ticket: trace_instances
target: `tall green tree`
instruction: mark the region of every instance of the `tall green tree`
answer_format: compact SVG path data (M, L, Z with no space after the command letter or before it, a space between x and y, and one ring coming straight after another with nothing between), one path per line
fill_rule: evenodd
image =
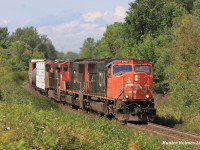
M101 40L97 43L96 51L96 56L101 58L102 57L122 57L123 55L123 50L124 52L123 46L125 41L124 24L122 23L114 23L114 24L107 26L106 32L104 34Z
M82 58L93 58L94 56L94 51L96 46L96 42L95 42L94 38L89 37L84 41L83 46L79 49L81 49L79 57Z
M4 49L8 48L10 45L11 44L9 39L9 35L8 28L6 27L0 27L0 47Z
M200 19L200 0L195 0L194 3L193 11L194 15L198 16Z
M48 39L46 35L42 35L38 33L37 29L33 27L26 27L24 28L20 28L16 29L16 30L11 36L12 43L13 42L18 41L22 41L26 43L27 44L29 48L28 49L32 51L33 54L35 50L36 51L39 51L45 54L45 58L50 59L55 59L56 57L57 52L56 52L55 48L50 39Z
M74 60L78 58L78 53L70 51L66 53L62 52L58 52L57 56L58 56L59 59L65 59Z
M29 47L30 45L30 49L33 50L35 49L40 42L40 36L36 28L32 27L26 27L22 28L17 28L15 32L11 35L11 39L13 42L16 41L21 41L25 42Z
M192 12L193 6L193 4L195 0L171 0L183 6L189 13Z
M17 41L13 42L11 47L8 49L9 51L10 56L9 57L7 60L7 61L10 65L10 68L13 70L21 71L22 70L28 70L29 63L32 57L33 58L39 58L37 59L45 58L43 53L36 50L32 53L29 49L30 48L25 42L21 41Z
M141 41L144 35L149 34L154 37L155 37L161 33L166 27L170 28L173 24L173 19L177 17L183 15L184 11L183 7L182 7L176 3L168 1L162 0L137 0L133 3L130 3L130 7L125 18L127 26L127 34L131 37L129 38L134 38L138 41Z
M200 79L200 67L199 69L200 63L200 20L195 17L191 15L185 15L182 20L178 23L177 28L174 33L173 48L172 63L168 68L168 77L170 81L170 85L172 98L182 104L182 106L190 106L193 102L198 101L198 100L200 96L200 87L199 83Z

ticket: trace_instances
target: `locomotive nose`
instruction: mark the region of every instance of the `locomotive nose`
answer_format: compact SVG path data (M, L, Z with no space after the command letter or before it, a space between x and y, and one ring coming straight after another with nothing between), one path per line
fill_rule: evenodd
M124 97L126 100L137 99L149 99L151 98L150 85L150 77L144 73L139 73L135 74L136 73L132 74L127 74L127 76L123 79L125 79L124 82Z

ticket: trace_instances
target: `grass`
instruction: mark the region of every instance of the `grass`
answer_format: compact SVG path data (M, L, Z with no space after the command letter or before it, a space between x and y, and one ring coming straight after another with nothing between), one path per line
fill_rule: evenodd
M155 121L156 122L160 124L165 125L179 129L180 129L200 134L200 104L198 101L195 103L194 103L189 107L182 107L176 102L174 102L168 98L164 98L161 96L157 96L156 106L157 108L157 117Z
M60 109L56 104L36 94L28 92L28 91L22 88L25 78L22 77L26 75L25 72L16 74L16 76L22 76L19 81L13 74L14 73L1 75L0 82L0 149L47 149L66 149L73 150L77 149L90 150L104 150L141 149L159 150L162 149L181 149L194 149L194 147L187 145L175 145L171 146L167 145L162 145L162 141L170 141L164 138L142 133L138 131L134 131L112 122L105 118L94 118L86 116L78 112L77 113Z

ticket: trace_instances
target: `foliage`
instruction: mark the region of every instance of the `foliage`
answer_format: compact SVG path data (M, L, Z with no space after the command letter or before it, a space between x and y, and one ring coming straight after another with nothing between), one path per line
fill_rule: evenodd
M124 39L124 24L122 23L114 23L114 24L107 26L106 32L104 34L101 40L101 41L98 42L96 48L96 52L95 50L96 56L103 58L101 57L122 57L123 49L123 44L125 40Z
M166 126L170 122L174 122L174 127L195 132L200 133L199 123L200 121L200 100L199 102L200 94L200 84L199 80L200 72L199 65L200 67L200 59L199 61L200 53L200 20L195 16L189 14L183 16L181 20L174 25L173 38L173 42L171 46L171 50L167 50L168 56L167 55L168 64L166 61L166 67L165 71L166 73L166 77L170 84L170 90L168 94L169 98L160 104L159 100L157 106L159 121L160 124L166 122ZM174 55L168 55L172 53Z
M173 24L173 19L177 17L182 15L184 13L184 9L179 5L176 3L171 2L167 2L163 0L156 0L158 1L152 0L137 0L133 3L130 3L130 7L127 15L125 19L127 24L128 32L132 38L136 39L138 41L142 41L143 36L147 34L149 34L153 37L155 37L161 33L166 27L170 28Z
M96 46L96 43L94 39L89 37L90 38L88 38L84 41L83 46L81 49L79 57L82 58L93 58L94 56L94 50Z
M174 1L179 4L183 6L188 12L188 13L192 13L191 12L193 9L193 4L195 0L171 0Z
M8 67L12 70L22 71L23 70L28 70L28 66L30 61L33 57L35 59L39 58L54 59L56 56L57 52L54 47L50 40L48 39L46 35L40 35L36 29L32 27L20 28L16 29L16 31L10 36L7 28L6 27L4 28L0 28L0 59L1 63Z
M198 100L200 96L199 93L199 88L200 88L199 84L200 68L199 70L200 62L199 58L200 56L200 21L196 18L190 15L187 15L183 17L183 18L175 31L174 35L173 50L174 50L172 63L168 68L168 75L171 85L171 93L172 99L177 100L175 101L180 101L184 104L181 106L190 106L192 102Z
M0 60L3 65L4 63L4 66L9 68L9 69L17 71L28 70L28 66L31 58L45 58L43 53L36 51L33 52L33 53L28 49L28 45L25 43L21 41L15 41L17 42L13 42L11 46L9 48L5 49L0 49Z
M5 49L9 47L10 45L9 35L8 28L6 27L0 27L0 48L4 48Z
M195 15L200 18L200 0L195 0L193 5L194 5L193 11L194 15Z
M33 54L35 50L43 53L47 59L55 59L56 57L56 52L55 48L52 43L51 40L48 39L46 35L40 35L37 30L36 28L32 27L26 27L24 28L17 28L15 32L11 35L10 40L11 38L12 42L19 41L21 41L27 44L29 50L31 50Z
M59 59L66 60L64 59L74 60L78 58L78 53L70 51L64 54L63 52L58 52L57 56L58 56Z
M172 127L179 129L188 131L200 134L200 130L199 125L200 127L200 105L198 101L195 101L190 107L186 107L182 108L181 105L181 100L179 104L178 102L173 100L169 97L166 95L164 96L159 96L157 102L156 100L157 116L156 121L159 125L160 124ZM184 108L184 112L183 110Z

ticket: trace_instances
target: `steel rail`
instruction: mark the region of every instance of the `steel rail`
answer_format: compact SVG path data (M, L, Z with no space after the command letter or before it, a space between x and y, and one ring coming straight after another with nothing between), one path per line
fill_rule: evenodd
M149 133L153 133L159 135L161 135L171 139L178 140L182 141L183 140L190 142L195 142L195 144L200 146L200 135L184 131L168 127L152 123L149 123L145 125L144 124L142 125L138 125L130 123L127 123L128 128L129 127L138 129Z

